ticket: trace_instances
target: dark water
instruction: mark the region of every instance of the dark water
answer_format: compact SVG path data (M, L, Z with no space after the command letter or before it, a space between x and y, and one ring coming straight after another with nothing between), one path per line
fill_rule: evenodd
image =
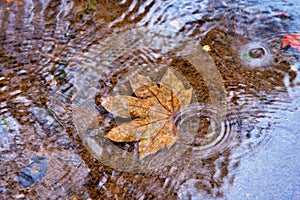
M235 199L300 199L299 113L300 103L299 52L291 47L281 49L284 32L299 33L299 4L297 0L281 1L152 1L98 1L94 0L62 1L1 0L0 9L0 199ZM115 144L102 137L119 121L102 108L98 101L100 97L115 94L128 94L128 82L134 73L145 74L158 83L166 67L175 70L186 87L191 87L194 93L192 104L180 113L177 120L180 138L174 146L151 157L143 163L137 162L134 150L137 144ZM211 50L207 52L201 49L207 44Z

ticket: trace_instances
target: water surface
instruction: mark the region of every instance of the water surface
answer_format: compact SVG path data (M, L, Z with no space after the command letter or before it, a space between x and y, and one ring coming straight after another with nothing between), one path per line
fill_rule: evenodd
M300 199L299 127L300 105L299 52L291 47L282 49L281 44L285 32L299 33L299 6L297 0L281 1L182 1L79 1L60 1L2 0L0 6L0 159L0 197L6 199L89 199ZM174 160L171 153L156 163L145 165L154 167L126 170L108 164L94 155L101 150L93 143L84 143L83 136L99 138L98 131L105 133L116 124L113 117L97 102L99 97L111 94L116 84L124 83L125 91L128 72L150 69L151 79L159 81L159 72L167 67L173 69L184 78L186 87L192 86L195 95L192 105L182 113L177 124L188 139ZM30 175L38 174L29 187L22 185L19 178L23 168L30 167ZM131 152L135 144L117 144L122 151ZM45 167L44 161L37 164L37 155L46 160L47 169L46 173L37 166ZM189 129L194 118L200 121L197 131ZM201 48L208 44L211 50L206 52ZM157 163L163 163L159 168Z

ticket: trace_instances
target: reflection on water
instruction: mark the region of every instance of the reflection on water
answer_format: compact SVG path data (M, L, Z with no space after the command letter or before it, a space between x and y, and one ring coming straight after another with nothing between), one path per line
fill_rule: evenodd
M229 1L143 1L43 1L18 0L14 1L3 1L0 6L0 109L0 198L9 199L26 198L119 199L225 199L299 199L299 149L297 140L299 111L299 73L295 70L290 72L291 65L298 66L300 53L291 47L285 50L281 49L282 28L290 33L299 32L299 11L297 1L242 1L238 3ZM85 73L95 70L86 66L88 56L93 56L102 52L101 56L92 58L108 64L102 68L98 67L94 78L96 94L109 94L118 82L120 77L130 69L138 69L147 65L169 67L179 71L195 91L195 103L179 116L177 126L185 127L191 116L198 116L201 123L191 142L180 158L160 169L142 173L122 172L104 165L96 159L83 145L76 129L74 123L72 102L76 97L77 92L76 83ZM37 156L41 156L47 159L48 168L45 176L26 189L18 180L19 173ZM215 65L219 76L211 76L216 71L206 68L200 73L195 70L195 64L206 57L201 55L189 57L187 51L195 51L190 48L177 48L179 44L190 45L209 45L211 49L208 53ZM94 110L99 123L105 124L102 129L114 127L114 118L96 104ZM127 39L118 37L127 32L141 29L150 31L141 37L137 47L125 41L135 41L129 34ZM222 116L216 115L218 104L225 108ZM160 40L154 33L160 32L166 39ZM132 148L132 144L125 144L122 148ZM219 94L215 88L222 88L223 94ZM91 91L87 88L84 94L89 96ZM115 42L107 43L110 38L115 38ZM161 31L158 26L170 32ZM115 57L117 51L122 53ZM82 119L82 125L87 122Z

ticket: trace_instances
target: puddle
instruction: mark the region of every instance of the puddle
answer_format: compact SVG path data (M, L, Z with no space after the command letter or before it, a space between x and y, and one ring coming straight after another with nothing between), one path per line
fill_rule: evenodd
M180 1L80 1L56 1L6 0L0 6L0 140L0 199L34 199L38 198L65 199L299 199L299 155L298 128L300 88L299 73L299 51L291 46L282 48L282 39L286 33L299 33L299 11L297 1L242 1L238 2L201 0L192 2ZM129 142L114 142L106 137L110 130L136 118L123 119L106 110L101 103L102 98L123 94L142 100L147 99L135 93L131 82L135 74L144 75L160 91L168 91L163 95L172 94L172 108L169 115L178 136L172 146L162 148L140 160L139 141ZM185 97L176 87L165 89L169 86L163 78L168 70L174 72L182 91L191 90L192 96L184 108L180 109L174 103L177 97L183 106ZM149 108L150 115L154 108Z

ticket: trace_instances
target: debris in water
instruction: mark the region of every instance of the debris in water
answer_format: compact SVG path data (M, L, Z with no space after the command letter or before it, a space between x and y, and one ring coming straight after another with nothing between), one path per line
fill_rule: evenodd
M35 183L39 181L45 176L48 169L47 158L39 156L34 156L36 157L33 157L30 163L26 167L22 169L18 177L19 182L22 186L27 187L28 187Z
M205 45L202 47L203 49L204 50L207 52L212 50L211 49L209 45Z
M282 48L284 48L288 46L295 48L300 54L300 34L298 33L289 34L289 33L282 29L285 33L284 37L282 41Z

